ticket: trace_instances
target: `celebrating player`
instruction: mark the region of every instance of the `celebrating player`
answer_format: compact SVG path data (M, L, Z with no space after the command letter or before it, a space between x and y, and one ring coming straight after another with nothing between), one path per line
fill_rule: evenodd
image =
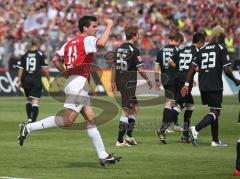
M77 117L79 112L82 114L87 121L87 130L88 134L92 141L96 149L99 159L101 165L105 166L110 164L114 164L119 161L122 157L116 157L111 154L109 155L106 151L102 139L98 130L95 124L95 115L90 104L90 100L87 92L85 88L87 84L87 79L90 74L90 68L94 58L94 54L99 47L104 47L108 40L111 29L113 25L113 21L109 19L105 19L106 28L104 32L100 38L96 38L97 28L97 21L96 17L92 16L84 16L79 19L79 29L82 34L64 44L60 50L56 52L56 54L53 58L53 62L59 71L66 74L67 78L65 84L64 91L66 95L66 99L64 105L64 110L59 114L55 116L51 116L37 122L29 124L21 124L20 128L19 143L21 145L23 145L24 140L30 132L43 129L55 127L70 127L73 123ZM61 62L61 58L64 58L64 65ZM65 66L67 70L63 67Z

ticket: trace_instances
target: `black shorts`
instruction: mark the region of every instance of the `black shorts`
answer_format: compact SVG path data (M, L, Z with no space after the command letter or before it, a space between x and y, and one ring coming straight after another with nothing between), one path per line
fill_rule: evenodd
M222 101L223 92L222 90L220 91L200 91L201 93L201 97L202 103L203 105L207 105L211 108L214 108L221 109L221 105Z
M165 92L165 96L166 98L174 100L175 96L176 89L175 85L163 85Z
M32 98L40 98L42 93L42 84L41 80L37 79L39 80L35 79L36 80L32 79L34 80L29 79L25 79L24 81L23 79L23 85L25 96L29 98L29 97Z
M185 103L190 104L194 104L194 100L192 94L191 95L192 87L191 85L189 88L189 92L187 96L183 97L181 94L181 90L184 85L184 82L178 81L176 81L176 87L175 100L177 104L182 105Z
M118 88L118 92L119 90L121 95L121 100L122 108L125 109L131 109L135 104L139 104L138 103L135 93L136 93L136 87L128 88L127 88L124 86L120 87L122 88Z

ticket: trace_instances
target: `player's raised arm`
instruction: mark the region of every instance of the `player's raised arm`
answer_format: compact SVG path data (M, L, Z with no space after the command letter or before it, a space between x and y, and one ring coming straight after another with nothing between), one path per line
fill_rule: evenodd
M96 45L98 47L104 47L106 45L107 41L108 41L112 26L113 26L113 21L110 19L105 19L104 23L106 24L106 28L104 32L101 37L97 40Z

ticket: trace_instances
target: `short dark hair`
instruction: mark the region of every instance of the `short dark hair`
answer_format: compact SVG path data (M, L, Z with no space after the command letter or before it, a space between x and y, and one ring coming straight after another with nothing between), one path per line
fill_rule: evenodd
M199 32L193 35L192 43L205 42L205 35L202 33Z
M41 40L36 37L32 37L31 40L31 46L40 45L41 44Z
M130 26L126 28L125 29L126 40L131 40L135 35L136 37L139 29L138 26Z
M91 21L92 21L96 22L97 20L98 19L94 16L84 16L80 18L79 21L79 29L81 33L83 32L83 28L85 27L89 27L91 23Z
M172 40L178 41L179 39L182 43L184 41L184 37L183 36L180 32L176 31L177 32L171 32L173 33L169 34L169 39Z

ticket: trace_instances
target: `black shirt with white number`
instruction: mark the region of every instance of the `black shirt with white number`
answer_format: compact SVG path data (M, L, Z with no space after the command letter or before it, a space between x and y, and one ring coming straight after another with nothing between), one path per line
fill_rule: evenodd
M178 81L185 82L187 74L189 70L189 68L193 59L199 50L193 45L189 46L184 47L186 48L181 49L174 55L171 58L174 62L176 64L176 68L175 79Z
M199 81L199 85L200 91L212 91L223 90L222 73L223 67L229 65L231 65L227 48L215 42L210 42L210 43L201 48L192 62L194 64L199 67L199 78L198 76Z
M29 50L22 56L20 61L18 63L18 68L22 68L23 70L23 79L27 78L36 79L41 79L41 67L47 67L48 65L47 60L45 54L41 51L37 50L31 51L33 50Z
M176 54L178 50L176 46L174 45L166 45L158 51L156 61L155 59L155 64L159 64L160 65L161 73L165 74L168 78L167 82L164 82L163 75L160 76L162 77L161 79L163 84L168 85L173 85L174 83L175 73L175 69L169 65L168 64L167 62L168 58Z
M143 65L143 62L141 58L139 49L134 45L130 43L124 43L116 49L116 58L115 62L116 76L116 83L118 83L121 81L122 85L124 82L131 81L135 84L135 83L137 80L137 68Z

